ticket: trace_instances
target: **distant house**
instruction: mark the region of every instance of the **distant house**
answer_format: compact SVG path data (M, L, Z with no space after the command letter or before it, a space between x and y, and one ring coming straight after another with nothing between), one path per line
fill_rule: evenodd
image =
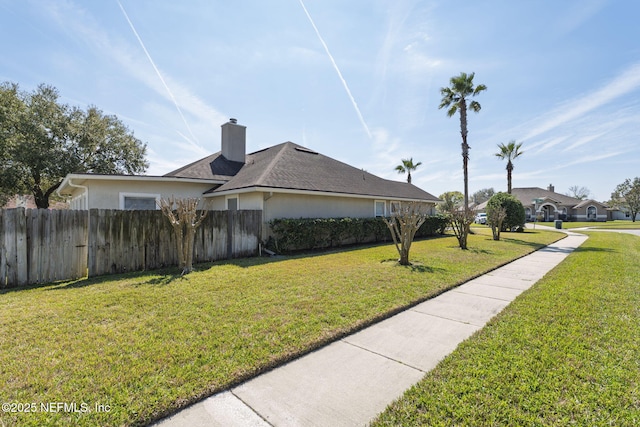
M431 213L435 213L435 205L441 200L412 184L384 179L291 142L287 142L246 154L246 128L233 119L222 125L221 151L161 176L146 176L71 174L65 178L58 191L62 195L71 196L71 209L156 209L156 201L173 195L177 197L200 197L204 208L217 210L262 209L264 223L276 218L294 218L363 217L386 216L404 202L413 201L425 202L431 206Z
M32 195L19 195L17 194L11 197L10 197L6 204L2 208L8 209L22 207L28 209L36 209L35 197ZM67 209L69 208L68 204L64 202L51 200L50 202L49 209Z
M579 221L606 221L608 218L608 211L607 206L594 200L582 200L554 192L554 186L550 184L546 190L538 187L513 188L511 194L519 200L523 205L525 209L526 220L531 222L534 218L538 218L542 221L564 220ZM478 210L484 211L486 207L486 202L478 206Z
M631 221L632 219L630 211L626 208L622 207L612 207L608 209L609 213L609 219L614 220L627 220ZM635 220L638 221L640 220L640 211L636 216Z

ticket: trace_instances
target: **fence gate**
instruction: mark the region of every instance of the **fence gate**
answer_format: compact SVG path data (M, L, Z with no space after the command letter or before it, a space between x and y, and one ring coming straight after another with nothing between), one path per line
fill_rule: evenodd
M81 278L87 275L88 216L86 211L34 209L16 208L12 209L0 210L0 288L5 288Z

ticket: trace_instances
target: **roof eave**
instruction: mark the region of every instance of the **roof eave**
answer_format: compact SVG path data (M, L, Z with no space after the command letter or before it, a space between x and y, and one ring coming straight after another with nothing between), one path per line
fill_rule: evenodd
M240 194L254 192L259 192L293 194L306 195L339 197L352 198L375 199L381 199L397 201L410 201L434 203L435 204L442 203L442 200L438 199L425 199L405 197L390 196L370 194L364 194L344 193L313 190L307 190L272 187L251 186L242 188L218 191L215 191L211 193L204 194L203 197L212 197L223 196L233 194Z
M70 180L80 180L83 182L89 180L114 181L129 181L133 180L138 181L175 182L212 184L211 185L226 183L228 181L211 179L190 178L178 177L156 176L132 175L111 175L89 174L68 174L63 180L56 192L62 196L67 187L70 187Z

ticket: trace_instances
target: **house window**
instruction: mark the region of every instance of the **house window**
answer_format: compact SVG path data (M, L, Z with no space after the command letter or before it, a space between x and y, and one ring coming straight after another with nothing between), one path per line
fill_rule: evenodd
M390 202L390 213L393 214L396 212L398 212L400 210L401 204L400 202Z
M227 210L233 211L237 211L238 209L238 198L236 197L230 197L226 199L227 203Z
M125 210L154 210L158 209L158 205L160 198L160 194L132 193L119 193L120 203L120 209Z
M590 221L591 219L595 220L597 217L597 211L596 207L592 206L589 206L587 209L587 217Z
M378 217L382 217L386 216L386 205L385 201L376 201L374 202L375 210L375 216Z

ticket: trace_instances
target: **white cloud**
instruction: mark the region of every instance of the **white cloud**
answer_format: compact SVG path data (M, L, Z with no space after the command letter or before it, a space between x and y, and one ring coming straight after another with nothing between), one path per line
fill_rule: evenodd
M619 98L635 91L640 87L640 62L630 66L611 81L600 88L586 95L579 98L567 101L540 119L543 122L529 131L522 139L528 140L557 128L571 122L582 118L587 114Z
M177 105L179 109L191 114L190 119L196 118L201 121L217 123L223 123L228 117L209 105L196 95L186 86L163 72L163 82L150 66L144 54L139 50L139 46L132 45L119 37L112 37L100 24L97 20L82 8L72 2L52 3L47 2L42 5L63 30L75 37L90 45L98 55L105 55L118 64L130 75L163 98ZM209 152L191 137L192 149L201 152ZM184 117L185 130L190 133L190 126ZM175 130L180 133L180 128ZM167 87L172 88L168 92Z

